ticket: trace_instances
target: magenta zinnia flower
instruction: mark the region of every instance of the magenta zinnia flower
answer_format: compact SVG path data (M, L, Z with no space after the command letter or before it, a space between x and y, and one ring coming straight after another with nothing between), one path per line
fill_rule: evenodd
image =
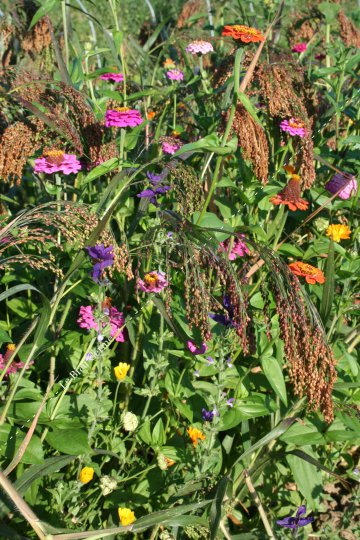
M346 200L350 198L353 193L356 193L358 187L357 182L354 176L347 173L346 175L343 173L336 173L332 178L325 186L325 187L330 193L334 194L339 191L338 196L342 199Z
M307 44L306 42L303 42L296 44L291 48L292 52L296 52L300 53L304 52L307 48Z
M51 150L43 153L43 157L35 159L35 163L34 172L38 173L42 173L42 172L50 174L58 172L62 172L66 175L73 173L77 173L81 168L81 164L74 154L67 154L60 150Z
M202 347L197 347L195 343L190 340L187 341L187 346L190 352L195 355L204 354L208 348L206 344L207 343L204 343L200 346Z
M0 371L5 369L6 366L8 362L13 355L15 349L15 345L14 344L10 344L7 346L7 350L4 356L0 353ZM10 375L8 374L13 374L17 372L23 368L25 364L23 362L19 361L15 361L15 358L10 364L6 372L6 376ZM34 362L30 361L27 367L28 370L30 367Z
M302 138L304 138L307 133L307 131L303 123L300 121L294 118L290 118L289 120L283 120L280 124L280 129L285 132L288 132L291 136L295 136L297 135Z
M124 78L124 75L121 73L105 73L99 77L101 78L99 79L106 80L111 80L115 82L123 82Z
M164 272L159 272L153 271L146 274L143 280L138 278L138 285L140 289L145 292L152 292L156 293L162 291L168 284Z
M164 153L171 154L171 155L177 153L175 152L181 148L181 144L178 143L174 141L175 142L164 141L162 144L162 149Z
M115 109L107 109L105 116L105 123L106 127L118 127L122 128L129 127L134 127L141 124L143 120L138 110L134 109L130 109L127 107L120 107Z
M213 47L211 43L204 41L200 40L196 40L190 44L186 47L185 51L194 55L199 54L204 55L208 53L213 51Z
M175 70L171 70L167 71L166 75L170 80L181 81L184 79L184 75L182 71L177 69L173 69Z
M234 240L231 250L228 256L230 260L234 260L238 257L242 257L250 253L250 252L246 244L241 238L245 238L245 234L239 234ZM230 238L224 242L221 242L219 250L221 252L227 252L230 242Z
M118 311L116 307L111 307L103 310L102 323L102 330L110 323L110 336L115 337L115 341L120 342L124 342L127 338L125 326L125 319L123 313ZM89 330L93 329L99 332L99 325L95 320L92 306L80 306L79 317L77 321L80 327Z

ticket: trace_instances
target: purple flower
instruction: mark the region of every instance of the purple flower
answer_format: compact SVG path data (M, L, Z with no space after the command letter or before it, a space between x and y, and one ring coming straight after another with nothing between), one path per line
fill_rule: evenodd
M230 357L229 358L228 357L226 361L227 367L231 368L232 366L233 368L232 359Z
M91 257L94 264L92 274L92 278L95 282L99 283L102 274L104 269L109 266L112 266L114 262L113 246L111 245L105 248L104 244L97 244L94 246L86 248L90 257Z
M242 239L245 238L245 234L238 234L236 238L234 239L230 253L228 255L229 260L234 260L238 257L242 257L250 253L250 252L246 244ZM230 238L224 242L220 242L219 252L228 252L230 242Z
M235 399L233 398L231 398L227 400L226 404L231 408L233 408Z
M190 340L187 341L187 346L190 352L195 355L202 354L204 354L208 348L206 344L207 343L204 343L200 346L202 347L197 347L195 343L194 343Z
M307 133L307 131L303 123L303 122L300 121L294 118L290 118L289 120L283 120L280 124L280 129L285 132L288 132L291 136L295 136L297 135L301 138L305 137Z
M207 359L208 365L210 365L214 364L214 359L210 356L208 356Z
M314 517L310 516L303 518L299 517L306 514L306 505L301 505L298 510L295 517L290 516L276 521L277 524L283 527L294 529L305 526L314 521Z
M124 78L124 75L121 73L105 73L99 77L101 78L99 79L106 80L111 80L115 82L123 82Z
M325 185L325 189L331 193L334 194L339 191L338 195L341 199L346 200L350 198L352 194L356 193L357 189L357 182L354 176L347 173L343 173L339 172L334 175L329 182Z
M157 185L164 180L167 175L166 171L165 173L163 172L158 175L152 173L148 171L147 170L146 174L151 184L155 186Z
M138 110L134 109L130 109L127 107L120 107L113 109L108 109L105 114L105 123L106 127L118 127L122 128L129 127L134 127L141 124L143 120Z
M194 376L196 377L200 377L200 375L199 370L195 370L194 372Z
M175 141L163 141L162 145L162 149L164 153L173 155L174 154L181 148L181 144L179 142Z
M215 314L209 313L209 317L215 321L216 322L226 327L236 327L236 326L233 321L234 314L234 310L232 305L228 296L224 296L223 301L223 305L227 313L228 314Z
M157 197L164 194L171 189L170 186L160 186L158 187L154 187L154 189L148 189L144 190L138 194L137 193L137 197L142 198L148 198L150 202L156 206L158 206Z
M152 271L152 272L146 274L143 279L138 278L138 285L140 289L145 292L152 292L157 293L162 291L168 284L165 274L161 272Z
M181 81L184 79L184 75L182 71L177 69L173 69L168 71L167 71L166 75L170 80Z
M63 172L63 174L68 175L72 173L76 173L81 170L81 164L74 154L67 154L60 150L50 150L45 152L41 158L35 159L35 163L34 172L39 173L45 173L50 174L58 172Z
M101 329L105 328L110 323L110 336L114 338L118 342L124 342L127 338L127 332L125 328L125 318L123 313L118 311L116 307L111 306L108 315L104 313L105 316L101 324ZM104 337L99 330L99 326L94 317L93 308L92 306L80 306L79 317L77 321L80 327L88 330L95 329L98 333L97 339L99 342L103 341Z
M292 52L302 53L302 52L306 51L307 47L307 43L305 42L301 42L296 44L291 48Z
M212 422L214 417L214 411L207 411L207 410L203 408L202 411L202 417L204 421Z
M211 43L201 40L196 40L190 44L186 47L185 51L194 55L198 54L200 55L204 55L208 53L213 51L213 47Z

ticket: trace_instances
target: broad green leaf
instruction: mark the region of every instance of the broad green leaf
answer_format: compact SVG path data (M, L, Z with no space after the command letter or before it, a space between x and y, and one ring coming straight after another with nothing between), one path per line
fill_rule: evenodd
M271 386L284 404L287 407L287 399L286 386L282 369L275 357L264 357L260 359L263 371Z
M161 417L157 422L153 430L152 435L152 446L157 447L162 446L164 445L166 441L166 436L165 431Z
M258 118L256 110L250 100L245 93L241 92L239 92L237 97L256 123L262 126L262 124L259 118Z
M281 440L289 444L294 444L299 446L303 446L311 444L325 444L325 440L322 434L315 426L306 420L299 422L295 423L287 432L287 433L281 436Z
M6 424L1 426L0 427L0 454L11 460L25 438L26 434L19 429ZM38 464L43 462L44 456L41 442L39 437L33 434L20 463L31 464Z
M88 175L81 181L81 187L101 176L107 174L116 168L119 164L118 158L111 158L92 169Z
M316 510L318 503L319 496L323 492L322 481L322 475L314 465L295 455L287 455L286 457L292 472L293 476L298 488L304 497L307 504L312 510ZM308 448L307 452L309 455L312 450Z
M228 477L223 477L218 484L214 500L211 506L209 520L210 518L209 528L210 526L210 540L215 540L216 538L217 532L221 518L223 505L223 501L226 494L227 487L229 483L232 483L232 480Z
M235 153L237 149L238 143L237 137L232 138L231 140L227 142L225 146L221 146L221 141L217 135L214 133L192 143L186 144L179 149L174 155L175 157L191 151L209 152L213 152L219 155L225 155Z
M292 450L294 451L287 452L286 455L290 455L288 454L294 455L298 457L324 471L333 476L343 483L347 484L347 486L350 486L346 479L339 475L333 472L332 470L325 466L312 456L301 450Z
M57 6L59 7L60 3L59 0L45 0L44 2L43 0L41 7L37 10L32 19L29 28L29 30L44 16L48 14Z
M60 452L71 455L75 454L78 455L87 453L90 449L88 442L87 431L80 429L61 429L55 428L47 433L46 441L54 448Z

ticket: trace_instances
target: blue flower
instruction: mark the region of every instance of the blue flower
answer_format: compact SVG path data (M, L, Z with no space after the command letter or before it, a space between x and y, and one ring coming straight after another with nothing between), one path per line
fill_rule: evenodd
M102 273L105 268L113 265L114 261L113 246L111 245L105 248L104 244L97 244L94 246L88 247L86 248L91 259L94 264L92 274L92 279L98 283L100 279Z
M202 411L202 417L204 421L212 422L214 417L214 411L207 411L207 410L203 408Z
M217 314L209 313L209 317L213 319L216 322L226 327L236 327L236 326L233 321L234 313L234 309L232 305L228 296L224 296L223 301L223 306L226 312L226 314Z
M146 174L151 184L155 186L157 185L164 180L167 175L166 171L165 173L163 172L158 175L152 173L148 171L147 172Z
M314 521L314 517L310 516L301 518L301 516L306 514L306 505L301 505L298 510L295 517L289 516L280 520L275 521L277 524L283 527L294 529L305 526Z

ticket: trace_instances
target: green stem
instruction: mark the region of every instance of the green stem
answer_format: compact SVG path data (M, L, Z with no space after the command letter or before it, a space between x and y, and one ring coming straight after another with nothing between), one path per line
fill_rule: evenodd
M62 17L63 21L64 39L65 59L66 68L68 69L69 67L69 55L68 34L67 22L66 7L66 2L65 0L61 0Z
M174 132L176 128L176 124L177 108L177 96L176 92L174 92L173 97L173 128Z

